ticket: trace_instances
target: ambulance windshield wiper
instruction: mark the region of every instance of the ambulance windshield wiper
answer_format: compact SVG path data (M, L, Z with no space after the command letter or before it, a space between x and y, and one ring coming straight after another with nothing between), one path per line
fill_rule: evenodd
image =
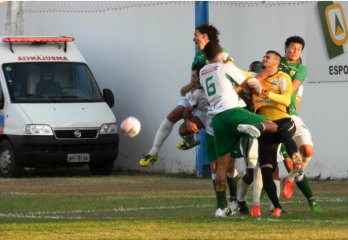
M52 100L56 102L60 102L61 100L61 96L39 96L45 99L47 99Z
M41 100L45 100L49 99L50 100L54 100L59 102L59 98L60 100L61 96L54 96L42 95L28 94L24 97L16 97L16 99L23 98L36 99Z
M60 98L65 99L70 99L79 100L87 102L93 102L94 100L86 98L79 96L60 96Z

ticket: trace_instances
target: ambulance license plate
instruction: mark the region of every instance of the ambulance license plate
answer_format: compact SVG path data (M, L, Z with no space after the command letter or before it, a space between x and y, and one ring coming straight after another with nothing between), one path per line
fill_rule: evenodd
M90 157L89 153L81 153L77 154L68 154L67 157L67 162L75 163L76 162L89 162L90 158Z

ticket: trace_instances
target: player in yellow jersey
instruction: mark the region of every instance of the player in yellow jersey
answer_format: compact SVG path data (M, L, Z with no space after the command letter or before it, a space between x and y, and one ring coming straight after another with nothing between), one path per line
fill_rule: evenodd
M292 139L292 137L296 130L295 125L287 111L289 105L291 100L292 88L292 84L290 76L283 72L279 71L279 66L281 62L281 55L275 51L267 51L263 59L262 65L266 73L268 72L268 77L261 81L254 79L248 79L243 85L247 84L252 93L252 95L255 112L271 120L278 125L278 131L275 133L264 133L259 139L259 164L261 168L263 185L266 192L275 207L272 213L273 216L278 217L282 214L283 211L278 198L275 184L274 184L272 176L273 169L276 164L277 158L277 151L279 143L284 143L288 153L291 154L293 162L297 165L301 160L301 156L298 151L296 144Z

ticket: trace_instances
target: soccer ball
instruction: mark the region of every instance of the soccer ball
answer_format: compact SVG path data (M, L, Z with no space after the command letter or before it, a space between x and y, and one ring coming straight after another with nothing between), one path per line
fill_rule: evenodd
M140 122L137 118L131 116L126 118L125 118L121 123L120 127L123 132L124 133L130 137L132 138L138 135L140 131L141 127L141 123Z

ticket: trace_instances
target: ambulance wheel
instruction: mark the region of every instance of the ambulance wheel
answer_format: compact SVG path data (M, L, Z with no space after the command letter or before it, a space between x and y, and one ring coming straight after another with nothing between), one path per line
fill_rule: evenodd
M16 160L12 145L9 140L3 140L0 144L0 176L7 178L8 177L15 177L19 175L22 169L22 168L16 161Z
M112 173L114 165L114 159L109 160L104 162L97 162L89 163L89 167L90 171L93 175L109 175Z

